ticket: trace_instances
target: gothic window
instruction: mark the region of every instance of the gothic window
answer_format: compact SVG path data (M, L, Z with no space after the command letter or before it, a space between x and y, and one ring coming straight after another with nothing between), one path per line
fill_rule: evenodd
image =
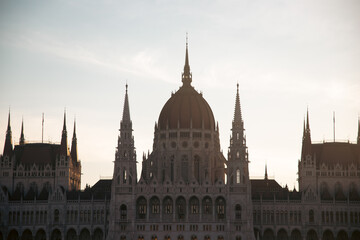
M171 158L170 163L171 161L171 180L173 183L174 179L174 155L172 155Z
M238 150L236 153L236 157L239 158L240 156L240 154Z
M221 197L220 197L216 199L216 210L217 218L220 219L225 219L225 200Z
M196 180L200 183L200 159L198 155L196 155L194 159L194 176Z
M30 189L36 193L37 193L38 187L37 189L37 184L34 182L33 181L30 185Z
M127 218L127 206L124 204L122 204L120 208L120 216L122 220L126 220Z
M190 200L190 213L193 214L199 214L199 202L198 198L194 197L193 196Z
M137 210L138 218L140 219L144 219L146 218L147 210L147 202L145 198L144 197L140 197L139 199L138 197L137 204Z
M181 234L180 236L178 236L177 240L184 240L184 238Z
M309 221L310 223L314 223L314 212L311 208L311 210L309 210Z
M240 178L241 180L240 175L240 171L238 168L236 171L236 183L239 184L240 182Z
M56 209L54 211L54 222L57 223L59 222L59 211L60 210Z
M186 209L186 202L184 198L183 197L179 197L176 201L176 207L177 219L185 219Z
M127 180L127 171L124 167L123 174L123 183L125 184Z
M181 171L183 180L186 182L188 181L188 157L185 155L183 155L181 161Z
M172 214L173 212L173 202L171 198L170 197L166 197L163 202L164 206L164 210L163 210L165 214Z
M154 214L159 214L160 212L160 202L158 198L156 197L154 197L150 199L150 203L151 213Z
M212 201L210 197L205 197L202 201L203 210L203 214L212 214Z
M22 194L24 191L24 184L21 182L20 182L16 184L16 189L18 189Z
M236 137L238 141L239 139L239 133L236 133Z
M241 217L242 209L240 204L237 204L235 207L235 217L237 220L241 220Z

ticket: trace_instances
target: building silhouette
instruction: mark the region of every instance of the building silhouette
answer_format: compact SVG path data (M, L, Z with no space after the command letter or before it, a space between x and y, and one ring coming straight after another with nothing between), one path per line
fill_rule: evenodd
M171 240L278 239L307 240L324 239L360 239L360 120L357 143L335 142L311 143L309 112L304 125L301 158L298 163L299 175L299 191L282 187L273 179L269 179L266 169L264 179L249 179L249 161L240 102L239 89L237 85L229 149L226 158L220 150L219 129L210 106L199 92L193 88L189 60L188 48L186 44L185 64L182 76L182 85L165 104L155 125L152 151L142 157L141 176L137 176L136 151L131 118L127 84L112 180L100 180L93 186L80 191L81 175L81 164L77 155L77 140L75 122L71 148L67 145L66 114L60 144L40 143L26 143L22 124L19 145L13 146L10 117L9 115L3 153L0 157L0 239L97 239Z

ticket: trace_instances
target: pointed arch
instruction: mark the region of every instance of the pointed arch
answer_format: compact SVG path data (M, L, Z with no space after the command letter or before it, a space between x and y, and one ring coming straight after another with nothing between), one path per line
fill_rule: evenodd
M236 184L239 184L241 181L240 170L238 167L236 170Z

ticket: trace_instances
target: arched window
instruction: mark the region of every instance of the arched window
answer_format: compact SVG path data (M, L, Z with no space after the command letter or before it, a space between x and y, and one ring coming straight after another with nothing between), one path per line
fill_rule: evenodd
M220 219L225 219L225 200L221 197L220 197L216 199L216 210L217 218Z
M125 184L127 180L127 171L124 167L123 174L123 183Z
M212 201L210 197L204 197L202 201L202 203L203 211L202 209L203 214L207 214L211 215L212 213Z
M206 235L204 238L204 240L211 240L210 236Z
M312 223L314 222L314 212L311 208L311 210L309 210L309 222Z
M191 240L198 240L197 236L196 235L192 235L191 238Z
M235 217L237 220L241 220L242 209L240 204L237 204L235 207Z
M138 197L137 204L137 210L138 218L140 219L144 219L146 218L147 210L147 202L145 198L144 197L140 197L139 199Z
M196 180L200 183L200 157L196 155L194 159L194 176Z
M24 191L24 184L22 182L18 182L16 185L16 189L20 191L22 194Z
M156 197L154 197L150 199L150 203L151 213L154 214L159 214L160 212L160 202L158 198Z
M126 240L126 236L122 235L120 238L120 240Z
M193 214L199 214L199 202L198 198L194 197L193 196L190 200L190 213Z
M173 212L173 202L171 198L170 197L166 197L163 201L163 210L165 214L172 214Z
M183 155L181 161L181 171L183 180L186 182L188 181L188 157L185 155Z
M151 240L158 240L157 236L155 235L154 234L151 238Z
M180 240L184 240L184 237L181 235L179 235L177 239Z
M179 197L176 201L176 208L177 218L180 219L185 219L186 209L186 202L184 198L183 197Z
M57 223L59 222L59 211L60 210L56 209L54 211L54 222Z
M240 175L240 171L238 168L236 171L236 183L239 184L240 182L240 178L241 180Z
M172 155L171 158L170 163L171 161L171 180L173 183L174 179L174 155Z
M120 208L120 215L122 220L126 220L127 218L127 206L124 204L122 204Z
M30 189L36 193L37 193L38 189L37 184L34 182L33 181L30 185Z

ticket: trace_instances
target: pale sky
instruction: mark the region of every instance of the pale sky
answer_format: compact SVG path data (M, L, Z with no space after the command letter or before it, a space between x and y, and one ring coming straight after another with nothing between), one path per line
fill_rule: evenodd
M236 83L240 84L240 98L249 151L251 178L263 177L266 161L268 166L268 173L282 185L286 184L292 189L297 183L297 165L300 158L303 118L309 107L312 141L333 141L333 112L336 112L336 140L355 142L360 108L360 1L335 0L309 1L271 1L267 0L231 1L0 1L0 152L3 148L9 108L11 108L11 122L14 143L18 143L22 116L24 120L25 137L28 142L41 142L41 114L45 113L45 126L44 137L46 141L60 142L64 109L66 107L69 145L71 141L74 117L77 122L78 154L82 162L82 186L95 184L101 177L111 177L119 127L122 114L126 80L129 85L129 101L140 173L142 153L152 149L154 125L164 104L174 91L180 87L185 53L185 34L189 32L189 54L194 88L201 92L211 107L220 127L221 147L226 158L235 103Z

